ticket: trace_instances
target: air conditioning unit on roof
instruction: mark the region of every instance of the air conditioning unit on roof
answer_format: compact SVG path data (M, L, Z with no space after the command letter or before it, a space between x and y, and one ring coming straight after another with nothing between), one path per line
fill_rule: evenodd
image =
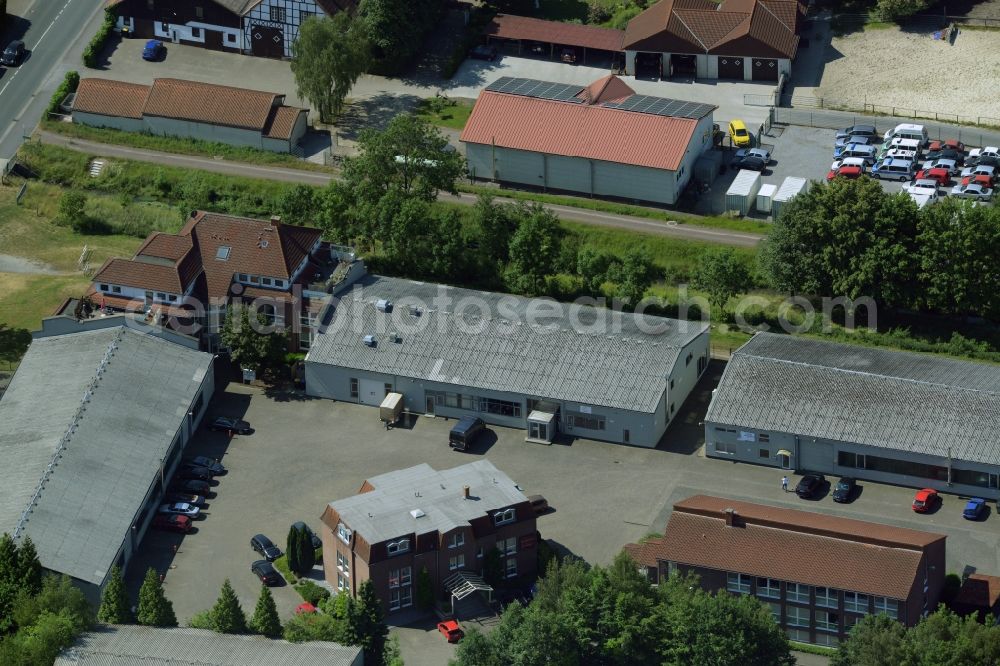
M365 335L363 339L364 340L364 344L370 347L375 347L377 343L376 344L376 339L374 335Z

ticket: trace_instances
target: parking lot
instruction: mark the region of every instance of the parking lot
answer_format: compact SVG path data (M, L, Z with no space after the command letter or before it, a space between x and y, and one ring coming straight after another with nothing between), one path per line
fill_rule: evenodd
M228 438L202 428L188 452L220 458L230 472L220 479L197 531L185 536L150 532L128 574L134 594L147 565L165 574L165 588L182 622L214 603L223 580L229 577L246 611L252 612L260 586L248 568L257 555L249 548L249 538L261 531L283 548L290 523L300 520L319 530L319 516L329 501L356 493L367 477L424 462L443 469L485 456L530 493L544 494L555 511L539 519L539 530L555 547L595 563L608 563L625 543L664 529L673 503L700 492L875 521L948 534L948 571L1000 572L1000 554L996 549L1000 520L995 515L975 524L961 519L962 500L946 495L942 508L930 515L916 515L909 509L914 490L863 482L859 498L851 505L834 504L827 493L811 502L781 491L782 470L704 458L702 453L703 429L699 424L722 367L714 362L658 448L651 450L585 440L547 446L524 442L524 431L494 427L496 439L466 455L449 449L446 434L453 423L441 418L417 417L412 427L385 431L374 408L309 398L298 393L271 393L234 384L214 400L210 414L242 415L257 429L253 435ZM408 664L441 664L452 651L427 621L398 631ZM301 599L287 586L273 590L282 617L288 618Z

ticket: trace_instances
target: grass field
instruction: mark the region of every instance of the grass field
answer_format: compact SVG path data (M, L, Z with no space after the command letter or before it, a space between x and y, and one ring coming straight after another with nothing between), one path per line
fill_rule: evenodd
M421 101L417 109L417 116L434 125L459 130L464 129L473 108L472 103L441 98L430 98Z
M4 323L13 328L21 328L32 330L40 328L42 318L50 315L66 297L82 295L89 284L89 280L81 274L61 275L49 275L10 273L0 273L0 323Z
M246 147L237 147L226 144L132 132L128 132L105 128L90 127L72 123L49 121L43 121L43 128L49 131L80 139L103 143L177 154L196 155L254 164L278 166L317 171L331 171L328 167L305 161L289 154L278 153Z

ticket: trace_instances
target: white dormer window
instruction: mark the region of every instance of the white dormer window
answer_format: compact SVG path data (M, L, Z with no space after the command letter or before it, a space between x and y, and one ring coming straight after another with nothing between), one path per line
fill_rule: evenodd
M344 524L340 523L337 530L338 536L344 543L349 545L351 543L351 539L352 533Z
M404 553L409 551L409 539L401 539L394 542L389 542L387 545L387 553L390 555L395 555Z
M517 514L513 508L503 510L499 511L494 514L494 522L495 526L498 526L514 522Z

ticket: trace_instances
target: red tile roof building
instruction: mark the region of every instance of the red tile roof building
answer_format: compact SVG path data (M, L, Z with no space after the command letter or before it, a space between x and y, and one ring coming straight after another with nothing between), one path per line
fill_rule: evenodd
M624 548L654 582L674 571L696 573L704 589L754 596L766 604L792 640L835 646L861 616L884 612L909 626L916 624L924 612L935 610L940 597L945 577L945 536L867 522L698 494L674 505L664 536L638 544L629 544Z
M673 204L691 175L695 160L711 146L713 106L637 95L617 76L609 75L585 87L502 77L481 93L460 138L464 144L471 177L609 197Z
M988 616L1000 620L1000 577L981 574L970 574L963 583L958 593L949 606L957 613L963 615L976 614L980 621L985 621Z
M151 233L131 259L111 258L94 273L89 297L98 307L175 316L181 319L180 326L192 321L205 329L198 331L211 338L221 324L227 305L235 301L245 302L258 299L257 305L280 324L295 326L309 296L309 284L319 269L330 261L330 247L322 245L320 229L283 224L278 217L267 221L198 211L192 214L178 234ZM291 343L294 350L300 347L298 335L293 331Z
M622 50L623 31L595 26L553 21L514 15L499 14L491 20L485 31L488 39L497 39L521 42L525 41L618 53Z
M626 72L636 74L636 53L656 55L664 77L671 76L671 68L688 70L699 78L720 78L777 81L780 73L790 74L790 62L796 56L800 41L799 34L805 18L805 6L796 0L724 0L720 4L709 0L661 0L631 20L625 31L622 48L626 51Z
M274 93L168 78L158 78L149 86L96 78L83 78L80 83L72 105L74 122L86 125L219 142L281 152L293 152L306 131L308 110L284 105L284 95Z

